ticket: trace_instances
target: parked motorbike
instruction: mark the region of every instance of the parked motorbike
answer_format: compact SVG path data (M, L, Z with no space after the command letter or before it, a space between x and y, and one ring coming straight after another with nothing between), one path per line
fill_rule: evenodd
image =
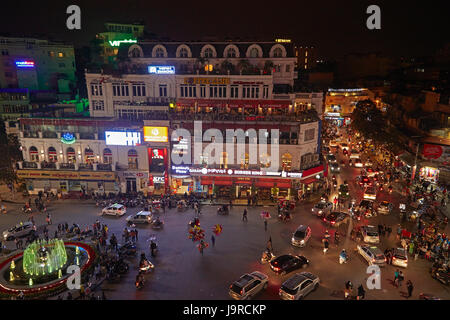
M219 207L217 211L217 214L225 215L229 214L229 210L227 205L222 205L224 206Z
M136 246L135 244L129 241L130 242L127 242L119 248L119 255L128 256L135 256L137 251Z
M113 267L113 271L116 273L120 275L127 273L129 269L129 267L128 263L124 262L123 259L119 259L114 265Z
M275 255L271 252L267 250L262 253L261 261L260 259L261 264L269 263L271 261L275 258Z

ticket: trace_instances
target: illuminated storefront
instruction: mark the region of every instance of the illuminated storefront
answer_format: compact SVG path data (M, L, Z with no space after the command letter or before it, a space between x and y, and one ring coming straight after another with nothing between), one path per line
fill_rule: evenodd
M439 180L439 169L431 167L425 166L420 169L420 178L430 182L435 183Z

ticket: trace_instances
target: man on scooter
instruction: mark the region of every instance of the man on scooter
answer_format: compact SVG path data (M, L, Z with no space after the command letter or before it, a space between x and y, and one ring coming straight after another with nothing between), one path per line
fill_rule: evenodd
M347 261L348 257L345 249L343 249L340 254L339 258L339 262L340 264L347 263Z

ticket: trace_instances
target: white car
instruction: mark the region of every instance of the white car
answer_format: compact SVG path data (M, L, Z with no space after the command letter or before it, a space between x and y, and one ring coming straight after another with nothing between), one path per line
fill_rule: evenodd
M367 160L364 164L365 167L372 167L373 163L369 160Z
M375 264L380 266L384 266L386 263L386 258L385 256L380 249L375 246L365 245L357 245L357 249L361 256L367 261L369 265L373 265Z
M10 241L15 239L18 238L30 235L33 231L33 223L29 221L23 223L22 222L7 230L2 233L3 239L6 241Z
M381 201L383 202L380 202L377 209L378 213L383 214L387 214L391 213L392 209L393 209L393 205L390 203L386 201Z
M356 167L361 167L359 168L363 167L363 164L359 158L356 158L353 163L354 163L355 168Z
M349 147L347 143L341 143L340 146L343 152L344 149L346 149L348 152L349 148Z
M365 189L363 198L365 199L376 200L377 196L377 192L375 188L371 187L369 187Z
M230 287L229 294L233 299L238 300L247 300L253 297L262 290L267 288L268 284L268 276L258 271L253 271L255 272L241 276L239 280L234 282Z
M126 207L120 204L114 204L112 205L107 207L102 210L102 214L104 215L123 216L126 212Z
M374 244L372 243L378 244L380 241L379 235L378 231L376 227L371 225L367 225L369 226L363 226L361 229L362 237L363 235L363 240L364 242Z
M152 220L152 213L148 211L141 211L137 213L138 214L128 216L126 219L126 221L134 224L150 224Z
M311 210L313 215L315 215L319 217L326 216L331 210L333 206L334 205L330 202L320 201L322 202L317 203Z
M392 259L392 265L407 268L408 264L408 259L407 254L405 249L401 248L396 248L395 250L394 248L394 253Z
M318 276L308 272L303 272L296 274L284 282L282 284L279 290L279 294L281 299L286 300L298 300L303 299L306 295L315 290L319 287L320 280Z
M358 152L355 150L351 150L350 157L350 159L360 159L360 155L359 152Z
M329 142L329 147L338 147L338 142L334 140L333 140Z

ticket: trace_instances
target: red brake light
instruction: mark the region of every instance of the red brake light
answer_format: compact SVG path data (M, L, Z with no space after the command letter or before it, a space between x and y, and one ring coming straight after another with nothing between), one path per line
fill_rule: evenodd
M331 221L331 224L335 224L335 221Z
M243 290L241 290L240 293L241 296L243 294Z

